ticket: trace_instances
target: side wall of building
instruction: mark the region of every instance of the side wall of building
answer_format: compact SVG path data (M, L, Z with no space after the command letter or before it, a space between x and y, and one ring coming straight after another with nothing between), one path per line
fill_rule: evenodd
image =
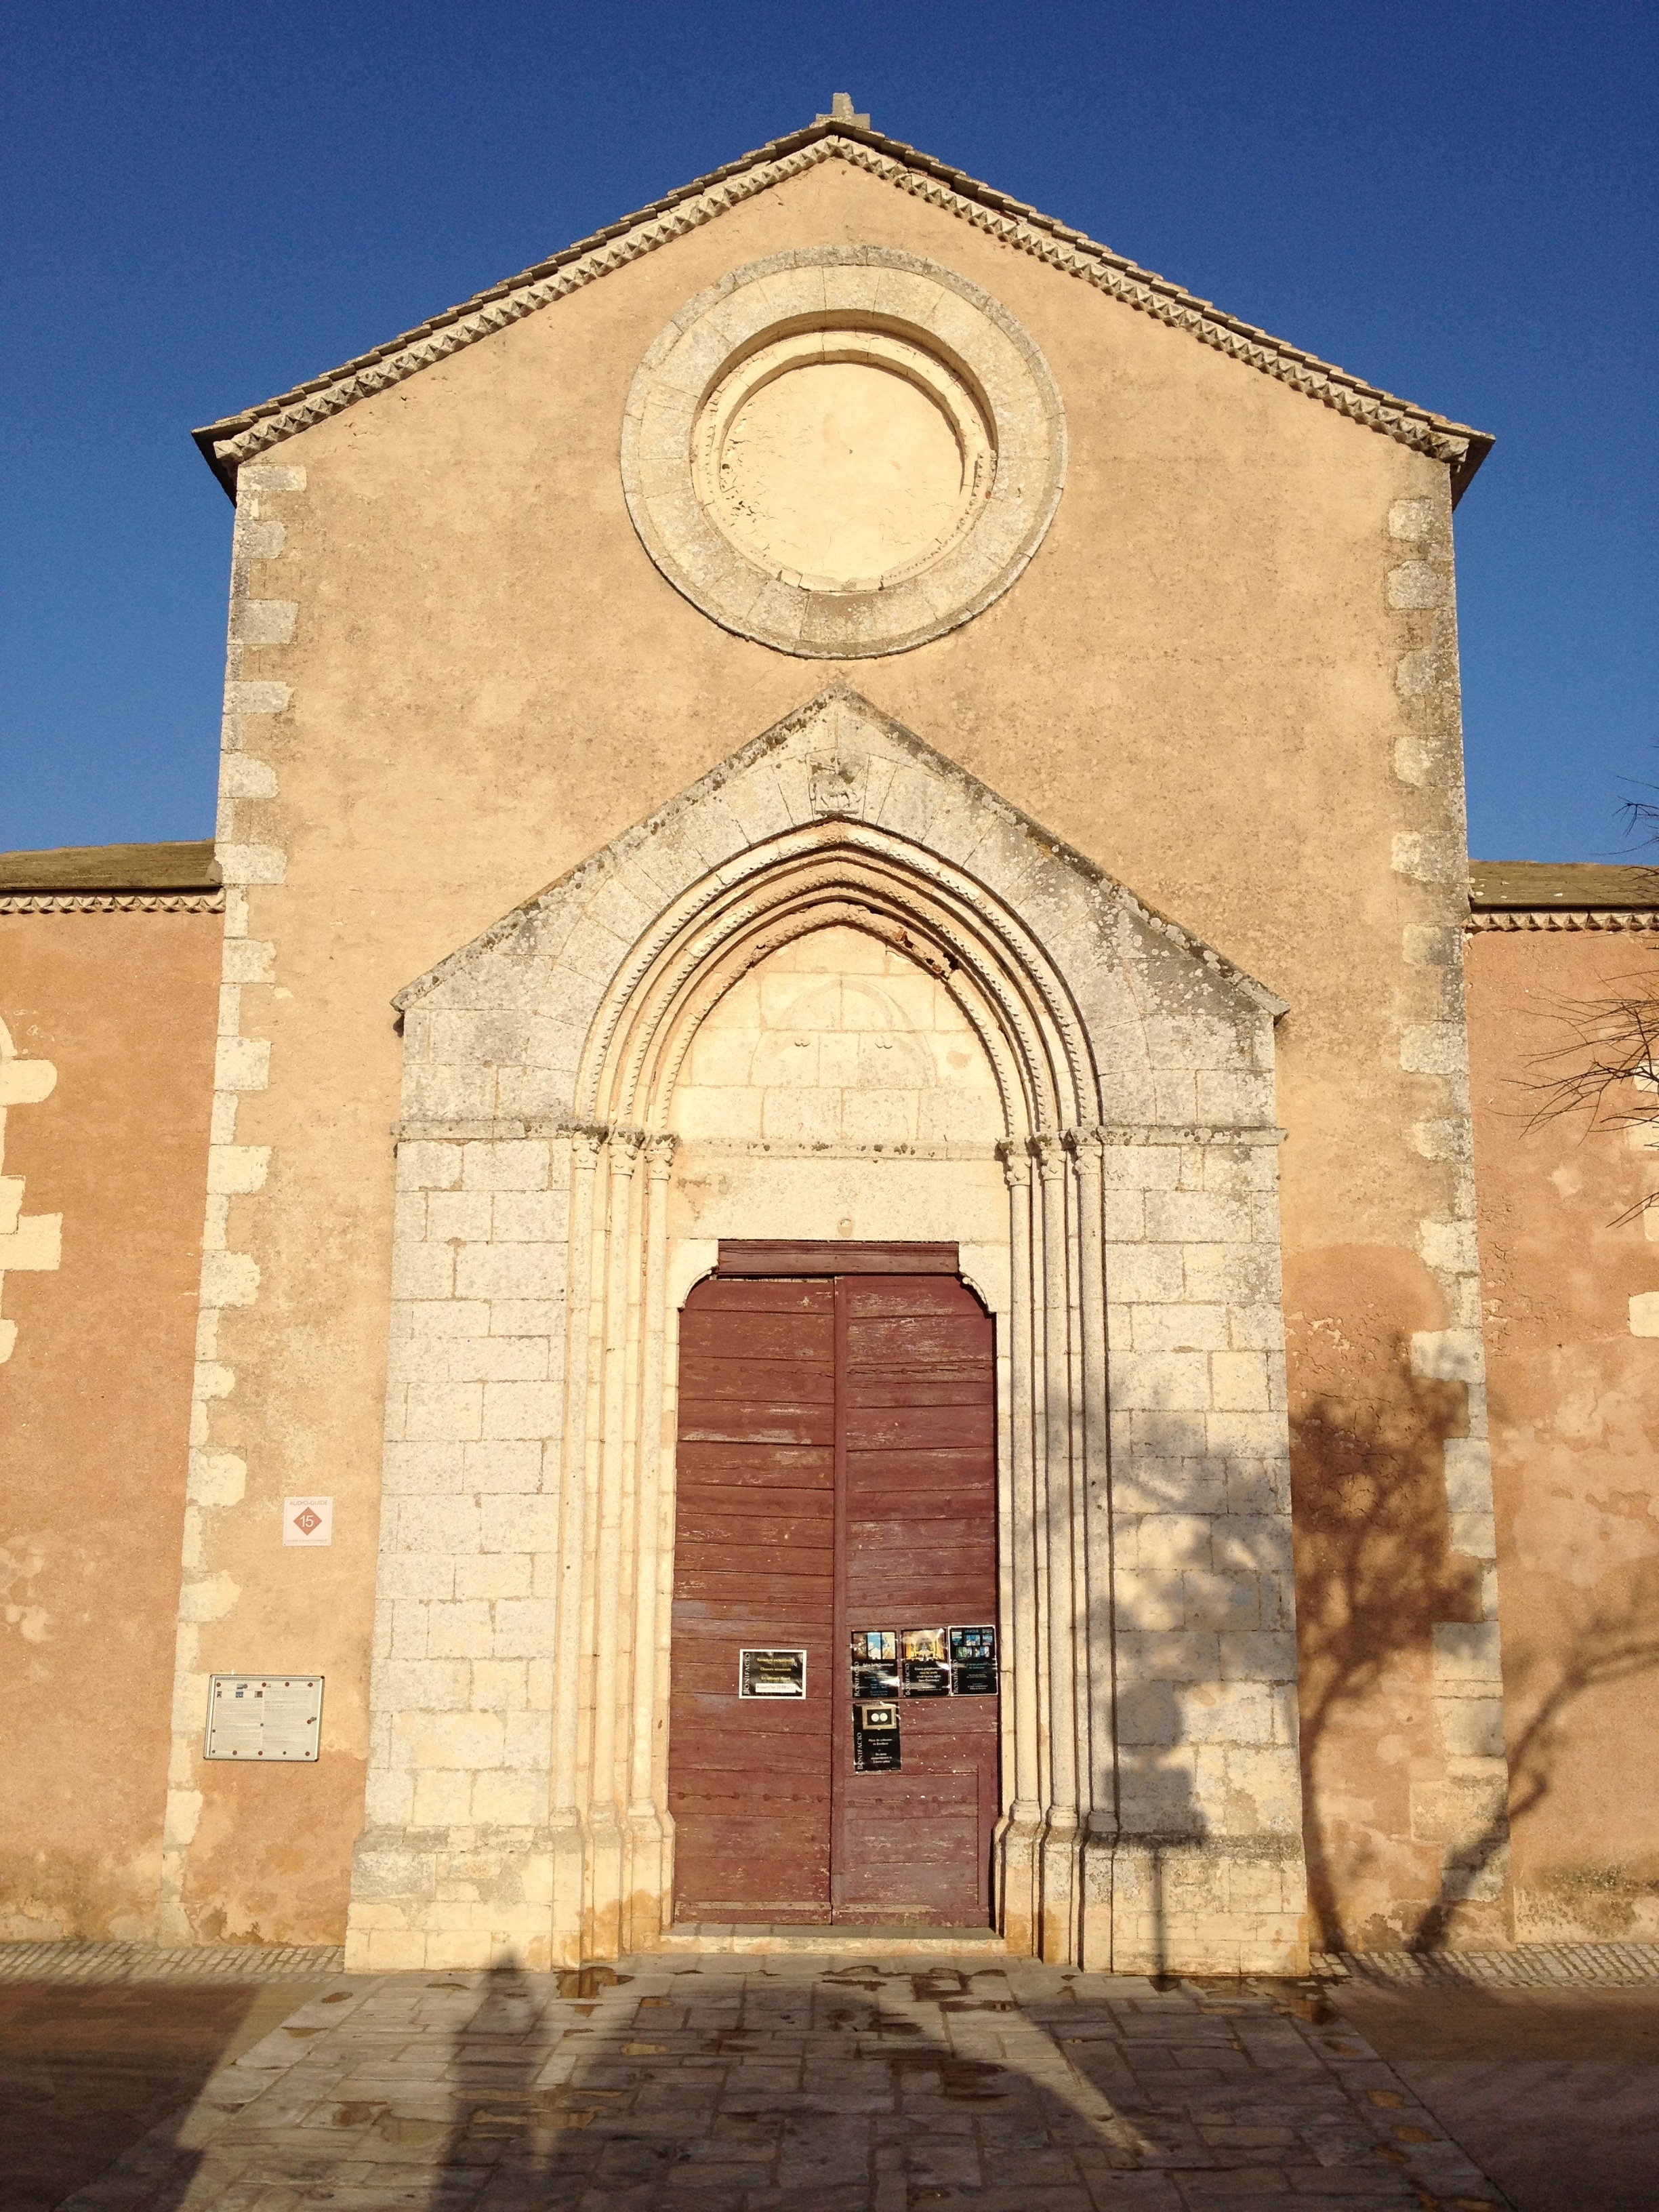
M222 925L211 897L170 900L7 902L26 910L0 913L0 1772L6 1814L0 1850L0 1939L149 1938L155 1934L180 1544Z
M1505 1722L1510 1773L1515 1932L1517 1941L1659 1939L1659 1830L1655 1819L1659 1736L1659 1212L1630 1213L1659 1187L1659 1127L1592 1133L1583 1113L1532 1125L1545 1080L1572 1067L1573 1010L1636 993L1659 994L1659 932L1563 926L1554 915L1548 930L1518 924L1477 928L1468 948L1478 1186L1500 1576L1504 1586ZM1623 1085L1610 1104L1638 1110L1653 1097Z

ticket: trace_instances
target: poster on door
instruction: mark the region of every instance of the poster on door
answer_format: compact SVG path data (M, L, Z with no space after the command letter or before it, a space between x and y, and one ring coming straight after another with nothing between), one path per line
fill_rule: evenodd
M851 1633L851 1668L853 1697L856 1699L890 1699L899 1696L901 1686L897 1632L890 1629L854 1629Z
M905 1629L901 1635L902 1693L907 1697L949 1696L951 1688L945 1628Z
M996 1628L990 1624L963 1626L952 1626L948 1632L949 1652L952 1692L957 1696L995 1694L998 1689Z
M855 1702L854 1708L854 1764L856 1773L902 1771L900 1710L896 1702Z

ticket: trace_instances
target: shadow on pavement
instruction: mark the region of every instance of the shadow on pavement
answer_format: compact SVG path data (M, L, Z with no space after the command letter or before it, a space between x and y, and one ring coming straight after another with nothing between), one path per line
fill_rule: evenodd
M294 1984L204 1986L164 1983L79 1984L21 1981L0 1987L0 2212L49 2212L76 2190L100 2175L167 2115L193 2100L217 2069L232 2062L307 1999L308 1987Z
M1522 2212L1650 2212L1659 2201L1659 1988L1497 1990L1431 1988L1394 1990L1349 1987L1336 2000L1342 2013Z

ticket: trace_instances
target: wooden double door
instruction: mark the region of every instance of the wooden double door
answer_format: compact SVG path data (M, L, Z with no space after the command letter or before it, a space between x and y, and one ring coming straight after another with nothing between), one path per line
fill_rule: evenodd
M675 1917L683 1921L988 1923L991 1842L999 1808L994 1368L993 1322L956 1273L954 1247L721 1247L721 1273L695 1288L682 1314L668 1797L675 1826ZM854 1651L884 1653L891 1637L897 1695L886 1698L881 1663L854 1676Z

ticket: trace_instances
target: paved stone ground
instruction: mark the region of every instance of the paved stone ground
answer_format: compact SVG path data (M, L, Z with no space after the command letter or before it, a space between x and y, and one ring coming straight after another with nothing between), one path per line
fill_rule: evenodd
M270 1986L246 1982L132 1984L106 1972L63 1981L0 1978L0 2212L50 2212L76 2187L102 2173L147 2131L191 2102L215 2073L269 2034L309 1996L331 1986L324 1978L313 1987L285 1978Z
M1346 1988L1336 1998L1345 2014L1522 2212L1653 2212L1659 2201L1659 1988Z
M955 1966L934 1956L862 1961L786 1957L653 1957L562 1976L429 1974L334 1980L103 2177L65 2200L75 2212L918 2212L935 2207L972 2212L1246 2212L1275 2200L1308 2211L1506 2206L1408 2086L1313 1984L1152 1983L973 1957Z

